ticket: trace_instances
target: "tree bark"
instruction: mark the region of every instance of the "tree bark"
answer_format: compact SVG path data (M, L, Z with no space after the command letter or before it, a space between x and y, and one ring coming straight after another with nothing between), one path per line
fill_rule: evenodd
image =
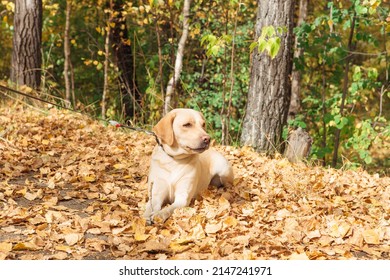
M292 83L291 98L288 116L292 120L295 116L295 115L299 113L301 106L300 89L301 85L301 76L300 72L293 67L292 78ZM299 13L298 17L297 26L301 25L307 17L308 5L308 0L299 0ZM298 39L296 36L294 46L294 58L298 58L302 56L304 51L301 47L300 49Z
M295 130L291 131L288 138L287 145L284 155L285 157L289 159L290 162L297 162L301 161L306 158L307 158L310 152L312 143L313 141L309 134L301 128L300 127Z
M164 114L168 113L171 108L171 100L178 82L180 79L181 72L182 70L184 51L185 46L188 35L189 29L189 18L190 6L191 0L185 0L183 10L183 31L181 37L179 41L178 48L176 56L175 65L173 75L169 81L167 86L165 99L164 106Z
M256 24L256 39L260 36L263 27L271 25L275 27L287 27L287 32L282 35L280 51L273 60L265 53L258 53L256 48L253 54L249 91L245 118L243 124L243 129L241 137L241 144L251 146L257 150L262 152L273 153L282 149L282 131L287 119L291 92L291 85L290 78L292 67L292 45L293 13L294 9L293 0L258 0L258 10Z
M42 0L16 0L15 3L14 26L13 49L11 67L11 80L18 85L26 85L35 89L39 89L41 80L41 71L42 57L41 52L42 30Z
M349 75L350 63L352 58L353 44L353 39L355 30L356 18L356 13L354 13L353 16L351 26L348 43L348 54L346 58L344 73L342 98L340 108L340 114L342 118L344 115L344 109L347 96L348 92L349 82ZM336 129L335 134L335 141L333 154L332 161L332 167L336 167L338 160L338 151L340 142L341 130L342 129Z
M140 111L142 98L137 86L134 66L132 49L125 18L123 14L123 0L114 0L112 4L113 15L112 22L114 23L111 29L111 35L112 49L115 60L115 63L119 70L119 81L122 98L124 117L134 118Z
M65 98L67 102L67 106L71 108L72 100L74 106L76 101L71 99L73 98L74 100L74 95L73 90L71 79L72 79L71 70L72 69L71 65L71 61L70 54L71 56L70 41L70 20L72 5L72 0L67 0L66 3L66 15L65 19L64 42L64 69L65 91Z
M107 23L105 37L105 51L104 70L104 74L103 91L102 95L101 112L102 118L105 119L107 110L107 105L108 85L108 69L109 69L110 41L111 24L112 16L112 11L110 11L109 16Z

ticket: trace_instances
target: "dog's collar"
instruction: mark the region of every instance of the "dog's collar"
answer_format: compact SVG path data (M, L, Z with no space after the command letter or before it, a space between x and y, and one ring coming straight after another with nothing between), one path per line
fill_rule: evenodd
M172 158L174 158L174 156L170 155L164 148L162 143L158 137L154 132L150 133L154 136L157 144L162 150L165 154Z

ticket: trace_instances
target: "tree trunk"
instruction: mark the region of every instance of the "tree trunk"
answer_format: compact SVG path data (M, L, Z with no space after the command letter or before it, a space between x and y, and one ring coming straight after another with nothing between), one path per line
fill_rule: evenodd
M290 100L291 90L290 76L292 68L292 43L293 13L294 9L293 0L258 0L258 10L256 24L256 38L260 36L263 27L271 25L275 27L286 27L287 31L282 35L281 42L280 51L274 59L264 53L259 54L256 48L254 51L248 98L246 111L241 138L242 145L253 146L256 150L269 153L273 153L281 149L282 137L282 131L287 119Z
M108 75L109 63L109 59L110 51L109 53L110 47L110 35L112 15L112 10L109 14L109 18L107 22L105 37L105 50L104 71L104 75L103 90L101 108L101 115L103 119L105 119L107 110L107 106L108 86Z
M175 66L174 70L173 75L169 81L167 86L165 99L164 106L164 114L168 113L171 108L171 101L177 84L180 79L181 72L182 70L184 50L189 31L189 16L190 6L191 0L185 0L183 10L183 30L178 46L177 54L176 55Z
M14 28L13 47L11 67L11 80L18 85L26 85L37 90L40 86L41 78L41 70L42 58L41 51L42 29L42 0L16 0L15 3Z
M67 102L67 107L71 107L72 102L71 97L75 95L73 93L72 95L71 77L72 77L70 73L71 69L71 65L70 52L71 54L70 45L70 20L72 5L72 0L67 0L66 3L66 16L65 20L64 41L64 69L65 91L65 98ZM73 100L73 105L75 105L75 100Z
M298 162L302 160L303 159L307 158L310 152L312 143L313 141L309 134L301 128L300 127L295 130L291 131L288 138L287 145L284 156L289 159L290 162Z
M350 62L352 58L353 44L353 39L355 30L356 18L356 11L353 16L351 26L348 43L348 54L346 58L344 73L342 98L340 108L340 113L341 117L344 117L344 109L347 96L348 92L349 82L349 76ZM336 167L338 160L338 151L340 142L341 130L342 129L337 129L335 132L335 141L333 154L332 161L332 167Z
M295 115L299 113L301 106L300 91L301 75L299 71L294 68L292 75L292 83L291 98L288 116L292 120L295 116ZM307 17L308 5L308 0L299 0L299 13L298 17L297 26L301 25ZM304 51L301 47L300 49L298 39L296 36L294 46L294 58L298 58L302 56Z
M132 49L125 18L123 14L123 0L114 0L112 4L113 15L112 22L113 23L111 31L112 50L115 58L115 63L119 70L119 78L120 88L123 98L122 98L124 117L134 118L140 111L141 105L141 95L138 90L136 81Z

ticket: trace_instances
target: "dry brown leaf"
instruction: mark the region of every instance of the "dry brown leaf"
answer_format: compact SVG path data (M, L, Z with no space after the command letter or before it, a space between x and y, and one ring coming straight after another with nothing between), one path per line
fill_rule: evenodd
M24 194L24 198L25 198L30 201L32 201L36 199L37 198L37 194L36 193L34 194L29 192L26 192L25 196Z
M150 235L146 234L145 235L146 227L146 221L143 219L139 218L135 218L135 219L132 224L132 230L134 233L134 239L137 241L144 241L148 239Z
M11 251L12 251L13 245L12 243L5 242L1 242L0 245L0 252L3 253L7 253Z
M319 230L315 230L315 231L308 232L307 235L307 236L309 239L318 238L322 236Z
M235 228L233 227L237 226L238 222L236 218L232 216L228 216L223 222L224 226L228 227L229 228Z
M8 141L0 141L0 200L2 209L0 213L1 259L72 259L95 258L113 259L118 258L141 259L308 259L383 259L389 256L390 229L386 215L389 211L390 183L389 177L368 174L362 170L351 171L322 168L318 166L293 165L279 156L271 158L259 154L249 147L238 148L215 145L215 149L219 150L233 165L236 174L233 188L208 188L200 198L187 207L175 210L174 214L165 223L146 226L142 216L147 199L147 178L151 153L155 144L154 138L148 135L105 127L99 123L84 116L54 109L43 115L25 108L8 108L0 107L0 126L2 137Z
M83 237L83 235L78 233L68 233L70 234L65 234L64 238L66 242L69 246L72 246L78 243L78 241L80 241Z
M335 221L331 221L328 225L329 229L329 235L333 237L339 238L343 238L350 232L351 228L351 227L348 223L344 222Z
M205 232L208 234L214 234L221 230L222 228L222 224L221 222L219 223L207 223L205 227Z
M57 252L57 253L52 255L51 258L55 260L64 260L68 258L68 253L64 252Z
M55 245L55 250L62 251L68 253L72 253L72 249L68 246L64 245L57 245L56 247Z
M33 250L37 250L41 248L35 244L31 242L21 242L16 244L15 244L12 249L14 251Z
M377 231L376 230L368 229L369 230L365 230L362 235L363 235L364 240L367 244L376 245L380 244L380 237Z
M8 258L9 253L8 252L6 253L0 252L0 260L6 260L7 256Z
M309 260L309 258L306 253L294 253L289 256L289 260Z

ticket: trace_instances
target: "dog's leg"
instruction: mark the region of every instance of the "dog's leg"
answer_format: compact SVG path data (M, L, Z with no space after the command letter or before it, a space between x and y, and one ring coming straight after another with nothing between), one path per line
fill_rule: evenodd
M212 162L211 171L212 178L210 184L217 187L226 186L224 187L229 187L233 186L234 175L232 166L229 163L220 153L216 152L214 152L213 157L214 161Z
M149 188L149 199L147 203L145 211L143 215L147 222L147 224L151 224L153 221L153 214L159 212L163 206L166 202L168 193L168 188L165 183L162 183L158 184L154 182L151 182Z
M165 207L159 211L154 213L152 216L152 221L160 222L162 223L163 222L170 217L175 209L185 207L189 205L192 199L193 195L190 191L190 190L194 190L194 186L188 186L188 182L187 185L181 185L179 184L176 189L174 196L175 196L174 202L170 205Z

